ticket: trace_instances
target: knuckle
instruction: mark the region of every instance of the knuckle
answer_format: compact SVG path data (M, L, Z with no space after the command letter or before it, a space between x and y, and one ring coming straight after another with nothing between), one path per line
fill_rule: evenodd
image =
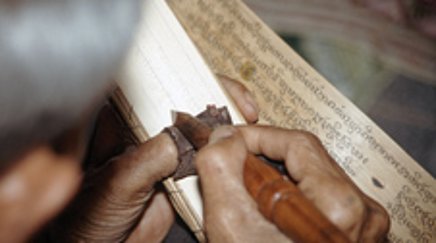
M379 204L372 199L368 197L369 201L369 210L368 210L370 215L367 217L371 217L373 220L373 224L368 226L371 227L371 226L376 228L376 232L375 233L376 237L381 238L388 233L391 224L389 215L385 208L384 208Z
M231 233L242 225L246 225L250 223L249 217L248 217L239 211L229 207L223 207L219 209L208 215L209 216L206 220L206 228L213 229L219 229L227 234Z
M167 176L175 170L177 166L177 150L170 139L170 138L163 136L157 136L138 146L130 149L126 151L121 155L115 158L111 162L111 167L113 180L121 181L120 183L127 186L133 185L134 188L138 187L142 188L141 184L147 185L146 187Z
M317 136L309 132L305 131L298 131L291 131L292 140L289 141L287 145L287 150L288 152L287 157L294 158L294 157L298 158L298 161L309 161L312 163L299 163L301 168L304 168L305 173L312 173L316 171L324 170L328 168L328 156L326 156L326 150ZM298 163L294 163L294 165ZM329 168L330 172L331 168Z
M339 200L341 208L337 208L336 212L331 212L336 215L334 220L336 224L340 226L343 231L352 238L356 238L361 230L368 215L368 210L366 205L361 197L354 191L350 189L346 189L341 192L337 193L336 198Z
M390 228L390 224L391 224L389 215L387 211L384 208L380 207L381 208L380 213L380 232L384 234L387 234Z
M294 131L296 136L295 136L297 141L302 144L307 146L314 147L319 146L321 143L318 137L314 134L308 131L300 130L296 131Z
M315 200L315 203L320 210L325 214L330 221L341 229L345 233L352 238L357 237L368 215L368 208L360 194L347 184L346 184L341 181L332 180L330 178L323 180L317 180L322 186L318 187L317 192L313 196L312 200ZM313 186L314 182L310 185Z

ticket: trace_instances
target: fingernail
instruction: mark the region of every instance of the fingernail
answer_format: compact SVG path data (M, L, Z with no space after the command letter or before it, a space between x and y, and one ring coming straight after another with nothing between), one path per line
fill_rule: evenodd
M250 92L246 91L245 93L244 91L244 97L245 101L246 101L244 105L244 109L248 112L255 114L257 114L258 110L257 102L255 100L253 96Z
M209 138L209 144L213 144L223 139L228 138L232 136L236 133L236 128L235 128L232 126L221 126L213 131Z

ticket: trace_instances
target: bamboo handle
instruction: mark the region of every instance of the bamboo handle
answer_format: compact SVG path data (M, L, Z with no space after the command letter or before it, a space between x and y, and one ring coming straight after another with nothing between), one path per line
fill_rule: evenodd
M264 216L278 227L282 232L293 240L297 242L349 242L348 238L319 211L302 193L293 183L284 177L277 171L250 153L245 161L244 172L244 182L247 189L258 205L260 211Z
M269 220L277 226L283 233L296 242L334 242L336 243L349 242L346 236L323 215L301 192L294 184L284 177L277 171L252 154L248 154L244 167L244 182L247 189L257 203L261 213ZM199 149L206 145L212 130L207 124L185 113L176 112L174 125L195 148ZM216 115L220 115L220 111L212 107L208 107L208 112L212 114L212 120L216 119Z

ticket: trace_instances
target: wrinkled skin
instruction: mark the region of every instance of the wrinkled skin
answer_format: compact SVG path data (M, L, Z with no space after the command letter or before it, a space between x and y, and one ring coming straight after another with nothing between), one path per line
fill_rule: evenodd
M172 140L165 134L161 134L135 147L127 140L112 136L121 127L109 126L97 134L91 153L93 159L85 167L84 181L80 187L81 176L78 162L85 152L85 147L58 142L57 150L64 153L55 152L48 145L35 148L18 161L16 165L0 176L0 210L7 213L0 218L0 234L2 241L13 242L23 241L61 211L79 189L79 194L60 217L51 224L51 237L57 241L94 241L161 242L174 220L174 214L168 201L161 189L155 187L156 183L173 173L177 165L177 152ZM317 139L311 134L268 127L249 126L237 128L225 127L214 132L209 145L199 152L196 161L204 194L206 227L207 236L211 242L265 242L269 241L284 242L289 240L260 215L253 201L248 195L242 183L242 166L247 151L265 154L271 158L284 160L291 176L309 199L354 241L373 242L384 237L389 225L386 213L370 199L362 194L329 157ZM223 83L248 121L255 122L258 114L256 103L244 87L222 76ZM68 137L81 142L81 129L74 129ZM111 124L109 120L102 118L103 124ZM124 144L114 146L107 143L120 143L122 140ZM39 158L40 163L35 163L35 158ZM125 151L118 154L120 148Z
M384 240L389 227L389 220L386 211L374 201L363 194L336 164L327 153L317 138L312 134L300 131L261 126L252 126L232 127L228 126L217 129L212 134L208 145L200 151L196 158L196 163L201 182L205 204L205 212L206 232L211 242L287 242L286 238L269 223L265 221L256 208L255 202L251 199L243 184L243 163L248 152L265 155L272 159L284 161L290 175L304 194L308 198L337 226L349 237L352 242L379 242Z
M78 193L69 207L56 221L50 224L48 237L58 242L62 240L83 240L90 241L98 239L105 241L114 241L127 238L132 241L147 239L147 242L159 242L164 237L173 221L174 214L165 196L158 189L153 195L152 191L154 184L172 173L177 165L176 149L171 139L165 135L159 135L136 147L132 146L132 141L120 135L125 128L106 112L101 111L94 142L87 147L90 119L85 119L50 143L40 144L29 148L27 152L12 162L12 166L0 172L0 242L23 242L39 230L64 209L74 196ZM257 105L246 89L238 83L222 77L223 85L235 99L235 103L240 107L243 114L250 123L257 119ZM82 166L82 161L86 154L92 159ZM43 234L36 238L44 240L47 236ZM81 167L86 167L85 174L81 172ZM136 230L131 228L136 225Z
M178 165L177 150L171 138L166 134L161 134L136 147L131 146L124 153L111 159L108 166L95 176L93 175L87 183L91 185L82 192L69 211L67 217L62 223L68 231L61 234L71 236L70 240L75 241L84 239L88 241L118 241L125 240L129 242L161 242L167 233L174 220L174 213L164 193L160 190L154 191L154 185L158 182L172 174ZM239 83L220 75L221 82L242 112L243 116L250 122L255 122L257 118L257 105L249 92ZM86 221L77 217L78 213L86 217Z

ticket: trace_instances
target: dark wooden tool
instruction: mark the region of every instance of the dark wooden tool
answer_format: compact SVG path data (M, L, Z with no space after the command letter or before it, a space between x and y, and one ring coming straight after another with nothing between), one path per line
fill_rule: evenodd
M245 162L244 171L244 180L246 188L257 203L260 211L265 217L273 223L286 235L296 242L349 242L348 238L319 211L301 192L296 185L283 176L277 171L252 154L249 154ZM189 114L177 112L174 125L192 144L197 150L207 144L209 136L212 131L210 126Z

